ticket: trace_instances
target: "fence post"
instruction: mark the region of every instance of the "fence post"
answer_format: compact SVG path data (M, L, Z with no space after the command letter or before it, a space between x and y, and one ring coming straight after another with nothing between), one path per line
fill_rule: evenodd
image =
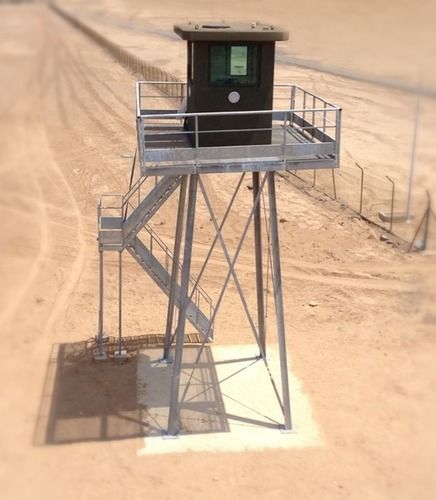
M390 223L389 230L390 234L392 232L393 222L394 205L395 193L395 184L393 180L388 176L387 175L385 176L392 185L391 198L391 206Z
M333 188L334 198L336 201L337 197L336 184L335 176L335 172L334 168L331 169L332 175L332 180Z
M360 192L360 205L359 212L360 216L362 214L363 204L363 194L364 176L364 169L356 162L355 161L355 165L359 168L361 173Z

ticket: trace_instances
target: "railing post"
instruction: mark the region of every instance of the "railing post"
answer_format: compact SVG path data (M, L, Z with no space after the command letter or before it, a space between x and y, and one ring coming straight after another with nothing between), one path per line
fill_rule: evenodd
M341 131L341 114L342 110L341 108L337 108L336 113L336 124L335 133L336 149L335 153L337 166L339 166L340 162L340 153Z
M290 126L293 127L294 117L294 113L293 111L296 107L296 86L294 85L292 85L291 90L291 103L290 101L291 107L290 105L291 110L290 117Z
M141 82L137 82L136 85L136 105L137 117L141 116L140 115L141 107Z
M292 109L295 109L296 103L296 86L293 84L291 87L290 105L291 110Z
M286 111L284 115L283 130L283 159L284 167L286 170L287 162L287 152L286 148L287 144L287 114Z
M315 121L315 116L316 102L316 98L313 94L312 99L312 127L311 132L312 138L314 137Z
M195 164L196 170L197 172L198 162L198 157L199 139L198 120L198 115L195 115L194 119L195 131Z
M326 101L324 101L324 105L323 118L323 133L326 134L326 118L327 110L326 112L327 105Z

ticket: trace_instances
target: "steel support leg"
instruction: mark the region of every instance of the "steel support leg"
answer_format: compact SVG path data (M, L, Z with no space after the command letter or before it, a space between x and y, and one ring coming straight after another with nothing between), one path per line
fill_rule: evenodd
M122 251L120 251L119 254L119 268L118 273L119 283L118 297L119 301L118 322L118 343L119 351L121 354L122 334Z
M98 331L97 338L98 352L95 356L95 360L106 360L106 355L103 344L104 330L103 332L104 324L104 262L103 251L99 249L99 308Z
M166 327L164 347L163 356L163 360L167 362L171 362L171 345L173 322L175 303L175 296L180 256L181 242L183 231L183 226L186 194L187 178L185 175L182 180L180 188L178 210L176 226L174 249L171 275L170 292L168 305Z
M279 348L281 373L283 408L285 422L284 426L286 430L292 430L292 423L290 405L289 387L287 363L286 342L285 336L284 315L281 274L279 242L277 216L277 210L275 188L275 172L267 172L270 216L271 244L274 284L274 293L277 324Z
M261 211L260 202L258 202L254 214L254 232L255 254L256 276L257 299L258 319L258 324L259 340L262 347L263 355L266 356L266 345L265 322L264 294L263 275L262 245L261 222ZM259 191L259 173L254 171L252 175L253 181L253 203L256 203Z
M119 361L123 361L127 359L127 354L126 350L122 350L122 278L123 280L122 273L122 251L119 251L118 274L118 335L118 350L114 354L114 359Z
M179 404L179 398L180 378L184 340L187 308L188 302L190 269L191 261L193 238L198 175L191 175L190 177L187 214L183 262L180 291L180 301L178 321L176 335L176 343L172 378L171 382L170 403L168 425L168 435L174 436L177 435L179 428L179 415L180 411Z

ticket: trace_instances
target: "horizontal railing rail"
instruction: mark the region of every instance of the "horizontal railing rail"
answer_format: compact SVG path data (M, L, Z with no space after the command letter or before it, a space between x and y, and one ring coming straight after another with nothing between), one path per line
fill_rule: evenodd
M185 170L205 166L211 161L234 161L234 168L245 162L256 163L268 161L281 164L280 168L287 168L290 163L300 163L300 168L313 168L314 162L318 162L319 167L332 168L339 165L341 108L320 97L293 84L276 84L274 88L274 100L280 105L267 110L188 112L183 104L177 109L153 109L152 104L156 105L156 92L150 91L152 85L158 85L158 81L138 81L137 86L137 129L140 163L143 174L167 175L171 172L166 167L183 166ZM271 134L271 143L268 139L265 144L212 146L206 145L221 142L208 139L215 134L220 138L235 134L251 134ZM241 128L237 125L245 118L259 117L259 127L249 125ZM178 86L181 103L186 96L187 87L185 83L173 82L172 85ZM222 125L228 118L228 128ZM210 126L215 119L218 123ZM319 163L326 159L325 165Z
M136 86L136 104L137 116L140 116L141 109L145 109L144 100L154 100L158 98L162 99L162 98L182 101L187 95L187 83L184 82L174 81L146 80L148 81L137 81ZM168 87L173 90L164 94L163 93L159 95L147 93L143 95L143 88L148 92L152 89L160 89Z
M342 108L316 108L300 107L302 108L275 110L260 110L238 111L226 111L204 112L189 113L187 112L165 112L157 114L152 112L148 113L145 112L141 114L139 118L146 119L162 119L166 118L177 119L193 117L202 117L235 116L266 115L270 114L278 119L288 114L297 113L313 113L311 112L320 113L329 112L331 113L339 110Z
M186 82L174 81L146 80L142 80L137 82L136 92L137 116L140 116L142 110L154 107L146 104L146 100L154 100L157 98L162 98L182 101L187 95L187 88L188 86ZM303 108L309 109L308 100L314 100L321 103L325 106L332 109L337 109L338 107L327 100L310 92L295 84L288 84L279 83L274 84L273 101L274 102L287 100L293 103L301 97L302 104L304 103ZM173 91L161 95L149 92L153 89L162 89L162 86L169 86Z

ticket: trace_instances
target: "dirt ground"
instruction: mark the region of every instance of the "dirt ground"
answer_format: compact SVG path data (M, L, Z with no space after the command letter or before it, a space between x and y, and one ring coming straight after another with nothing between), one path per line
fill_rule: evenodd
M404 86L426 90L420 98L415 168L411 209L416 222L412 224L394 224L394 232L408 241L412 239L427 202L426 190L436 198L436 177L433 172L436 161L435 125L436 99L436 72L429 52L435 43L433 25L435 4L421 1L417 9L410 0L400 2L382 2L374 0L350 9L349 2L342 0L319 1L289 6L282 0L274 0L266 13L261 1L250 2L250 18L277 23L290 31L290 41L277 44L275 81L279 83L295 83L343 108L342 129L341 168L336 177L337 197L357 211L360 204L360 172L355 163L364 168L363 215L380 225L379 211L389 212L391 205L391 186L386 174L395 181L395 212L405 212L412 153L413 133L417 103L416 92L405 91ZM62 0L61 5L99 32L147 62L168 71L182 80L186 79L185 46L173 32L173 23L186 20L222 19L244 21L247 16L243 1L236 3L225 0L218 6L212 1L191 1L188 9L173 0L145 4L136 1L100 0L89 3L81 0ZM330 172L318 172L316 186L331 195L333 188ZM436 249L436 231L431 229L430 247ZM312 184L313 173L301 174L307 183ZM326 10L334 14L326 21Z
M100 192L123 192L127 185L135 143L134 76L42 4L1 5L0 154L0 277L0 332L5 355L0 366L0 487L4 499L195 498L281 498L434 499L436 454L436 335L436 263L434 253L407 255L402 247L381 242L377 231L336 202L314 191L303 192L286 176L279 178L278 187L288 350L292 368L309 400L325 445L309 448L239 453L196 453L153 457L136 455L143 445L140 409L136 395L136 368L134 358L124 365L91 363L85 341L95 334L97 319L97 286L96 205ZM159 291L132 260L125 259L125 333L131 336L163 331L166 303ZM242 321L233 286L216 326L217 344L251 342L249 328ZM219 183L210 177L205 184L218 211L223 210L235 183L234 176L223 176ZM176 199L171 199L151 223L166 242L171 243ZM116 334L115 260L108 259L108 334ZM254 294L250 239L238 265L250 301ZM193 259L195 273L209 233L208 216L204 209L197 218L198 253ZM218 285L215 272L223 268L223 258L216 257L205 285L214 295ZM347 147L351 154L365 155L365 145L350 132ZM236 212L224 236L234 244L241 226ZM372 88L356 82L353 87L361 99L372 100ZM373 139L371 153L379 157L386 154L386 145ZM248 207L251 195L246 187L237 211ZM435 182L428 169L422 177ZM427 138L430 154L435 145ZM397 138L401 157L402 136ZM336 88L333 102L342 90Z

